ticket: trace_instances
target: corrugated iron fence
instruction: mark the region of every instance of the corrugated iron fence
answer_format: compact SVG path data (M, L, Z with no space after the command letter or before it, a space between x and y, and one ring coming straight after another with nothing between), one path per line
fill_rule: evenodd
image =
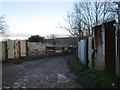
M7 52L7 45L6 47L7 43L5 42L0 42L0 61L5 61L7 58L8 53Z
M104 24L93 27L93 35L91 36L89 36L78 42L78 56L81 62L85 62L83 63L86 64L89 68L93 69L100 70L104 71L105 70L112 73L116 73L119 77L120 75L120 56L119 58L120 54L120 34L117 35L115 34L116 30L115 25L114 27L115 21L109 21L111 22L104 23Z
M6 41L0 42L0 52L1 52L0 56L0 60L4 61L8 59L14 58L18 58L24 56L28 55L27 54L27 48L26 41L24 40L10 40Z

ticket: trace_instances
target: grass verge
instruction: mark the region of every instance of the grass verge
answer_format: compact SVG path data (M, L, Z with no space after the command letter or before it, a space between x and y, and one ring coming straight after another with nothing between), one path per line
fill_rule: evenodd
M84 65L78 61L73 59L70 59L68 62L69 65L72 70L77 72L81 72L84 71L89 69Z
M23 60L30 60L41 59L42 58L55 56L66 55L70 54L70 52L66 51L67 52L54 53L50 53L37 55L31 55L23 57Z
M70 52L66 51L65 52L57 53L50 53L37 55L31 55L19 58L15 59L8 59L8 63L9 62L13 64L22 64L22 61L29 61L37 59L41 59L42 58L55 56L66 55L70 54Z
M82 75L83 76L87 76L88 77L94 82L98 84L103 88L116 88L120 89L120 77L118 77L110 73L102 71L92 70L88 69L85 65L81 64L79 61L75 60L69 60L69 62L68 62L70 66L71 69L76 72L78 77Z
M8 63L9 62L13 64L22 64L22 61L18 59L8 59Z

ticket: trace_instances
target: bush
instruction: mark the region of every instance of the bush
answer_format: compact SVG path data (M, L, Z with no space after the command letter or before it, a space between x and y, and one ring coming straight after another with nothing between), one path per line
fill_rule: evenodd
M27 39L29 40L27 41L32 42L43 42L44 41L44 37L42 37L38 35L33 35Z
M75 73L79 76L78 77L82 75L83 76L87 76L88 77L93 81L98 84L103 88L119 88L120 90L120 77L118 77L110 73L102 71L92 70L88 69L87 67L78 61L73 59L74 60L70 59L72 60L68 60L70 61L68 62L72 70L76 72Z

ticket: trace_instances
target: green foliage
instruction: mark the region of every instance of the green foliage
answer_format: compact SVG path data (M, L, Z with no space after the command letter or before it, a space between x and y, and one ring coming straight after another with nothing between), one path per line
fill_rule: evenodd
M22 59L25 60L29 60L27 61L32 60L39 59L47 57L55 56L66 55L71 53L67 51L59 53L50 53L37 55L32 55L26 56Z
M88 70L84 72L81 74L88 76L89 77L95 82L101 85L101 87L106 88L120 88L120 78L119 78L114 75L113 75L110 73L102 71L90 70Z
M22 64L22 61L17 59L9 59L8 61L13 64Z
M38 35L33 35L27 39L29 40L27 41L32 42L43 42L44 41L44 37L42 37Z
M68 63L73 70L79 72L87 70L88 68L77 60L71 59L68 61Z
M43 58L55 56L66 55L70 54L70 52L68 51L64 51L66 52L56 53L50 53L37 55L31 55L19 58L13 59L8 59L8 63L9 62L13 64L22 64L22 61L29 61L38 59L42 59Z
M69 60L69 62L68 62L72 70L76 72L77 74L75 75L82 75L87 76L93 80L91 81L95 81L94 82L99 84L102 88L119 88L120 90L120 77L118 77L110 73L102 71L92 70L88 69L85 65L81 64L79 61L75 60Z

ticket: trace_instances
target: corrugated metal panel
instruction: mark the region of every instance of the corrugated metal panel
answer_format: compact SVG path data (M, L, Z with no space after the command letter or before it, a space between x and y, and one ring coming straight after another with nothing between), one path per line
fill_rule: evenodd
M104 58L103 55L104 57L103 52L103 45L102 38L103 40L102 33L102 25L98 25L100 26L97 26L93 28L94 32L94 53L93 51L94 55L94 69L98 70L102 70L106 69L104 68L105 64L105 62L103 58Z
M8 60L7 59L7 43L6 42L2 42L2 61Z
M0 42L0 59L1 61L5 61L7 58L7 51L6 48L7 50L6 43L7 42Z
M26 41L25 40L21 40L20 42L21 52L21 56L26 56L26 49L27 51L26 45Z
M20 41L14 41L14 58L19 58L21 56L21 52Z
M80 61L84 64L86 64L86 40L82 40L78 42L78 56Z
M22 56L26 56L26 41L22 40L24 41L19 41L15 40L17 41L11 40L9 40L5 42L0 42L0 52L1 52L0 56L0 60L4 60L2 61L7 60L8 57L9 59L12 58L18 58Z
M8 56L8 58L14 58L14 41L8 40L7 43Z
M105 68L108 72L115 73L116 69L115 68L115 58L116 60L115 55L115 26L112 25L116 22L114 21L112 21L105 24Z
M119 76L120 76L120 31L116 32L119 34L116 36L116 75Z
M2 42L0 42L0 61L2 61Z
M105 68L105 62L103 58L103 48L101 44L100 46L98 46L96 54L95 65L95 69L100 70L102 70L102 72Z
M89 63L88 66L91 70L92 68L92 41L93 37L88 37L88 59Z
M93 28L94 38L94 54L95 66L94 68L98 70L107 70L107 71L115 73L115 27L112 25L116 22L115 21L111 21L103 24L105 29L103 31L103 29L102 25L97 26Z

